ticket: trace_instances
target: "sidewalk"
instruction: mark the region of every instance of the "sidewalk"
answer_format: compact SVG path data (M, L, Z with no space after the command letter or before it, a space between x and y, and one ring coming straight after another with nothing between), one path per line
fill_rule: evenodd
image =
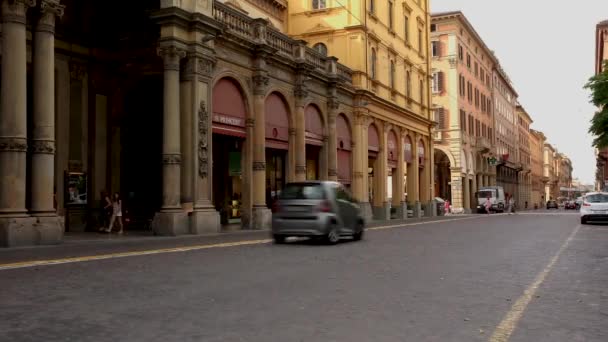
M150 232L135 231L127 232L123 235L95 233L66 233L63 243L59 245L23 247L0 249L0 265L4 264L28 261L70 258L94 255L142 251L149 250L229 243L257 240L270 240L270 234L269 230L232 231L200 235L188 235L173 237L165 237L155 236ZM437 217L427 217L420 219L380 221L373 221L367 224L367 228L394 226L416 223L442 221L465 218L476 215L453 215Z

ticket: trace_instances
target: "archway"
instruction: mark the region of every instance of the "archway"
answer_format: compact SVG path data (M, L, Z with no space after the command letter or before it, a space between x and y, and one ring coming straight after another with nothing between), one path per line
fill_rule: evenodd
M349 189L352 181L352 139L351 128L347 118L344 114L340 114L336 120L337 150L337 165L338 181L345 185Z
M305 114L305 120L306 158L306 180L317 180L321 179L321 168L322 158L321 158L324 146L324 127L322 115L319 109L316 105L311 104L306 107Z
M435 173L434 171L435 196L443 199L452 202L451 179L451 169L452 165L448 156L443 150L435 148L434 153L434 165Z
M246 134L245 123L247 115L247 105L244 94L239 84L231 78L222 78L214 85L212 97L213 124L212 128L213 134L212 152L213 166L213 202L220 215L221 225L241 223L243 199L245 191L243 181L244 160L243 156Z
M391 206L391 216L393 212L396 214L396 209L401 201L401 194L398 193L399 189L398 183L403 181L403 175L399 175L397 172L398 160L398 147L399 141L398 136L392 128L387 135L387 167L388 171L387 186L387 199Z
M266 176L266 204L270 208L285 184L287 176L287 165L289 146L289 123L290 113L288 105L282 95L276 92L272 92L265 100L265 116Z

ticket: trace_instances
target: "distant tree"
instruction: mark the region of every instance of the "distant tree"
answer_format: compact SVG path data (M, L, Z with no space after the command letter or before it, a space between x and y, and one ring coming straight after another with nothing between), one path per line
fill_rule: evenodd
M591 91L591 101L599 110L595 114L591 121L591 126L588 132L594 135L593 146L599 149L608 147L608 61L604 61L604 65L603 72L591 77L585 87Z

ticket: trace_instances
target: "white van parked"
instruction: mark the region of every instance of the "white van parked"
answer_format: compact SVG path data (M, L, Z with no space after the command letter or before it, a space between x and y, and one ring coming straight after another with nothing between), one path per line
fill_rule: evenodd
M489 186L480 188L477 193L477 213L485 213L485 205L488 197L490 198L491 204L491 212L504 212L506 206L505 193L503 187L499 186Z

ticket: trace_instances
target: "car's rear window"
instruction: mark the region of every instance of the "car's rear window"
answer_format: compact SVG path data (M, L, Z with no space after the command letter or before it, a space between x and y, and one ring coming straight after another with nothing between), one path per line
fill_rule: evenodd
M586 196L586 201L589 203L608 203L608 195L602 194L592 194L594 195L590 195Z
M288 184L282 191L279 198L283 200L318 200L325 199L326 195L322 185L316 184L299 183L297 184Z

